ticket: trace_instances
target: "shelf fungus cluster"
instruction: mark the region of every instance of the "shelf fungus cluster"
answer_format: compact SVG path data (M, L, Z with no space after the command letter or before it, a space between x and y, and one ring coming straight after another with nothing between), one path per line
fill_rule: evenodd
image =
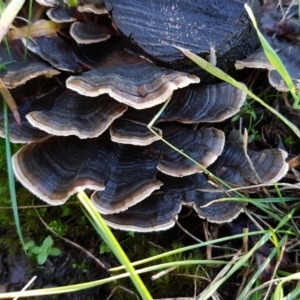
M300 28L298 3L294 2L290 3L286 2L281 5L276 5L276 1L268 0L263 6L263 11L261 19L261 30L265 38L279 58L286 69L296 89L300 89L300 62L298 54L300 50ZM268 71L268 78L271 85L279 91L288 92L289 88L281 76L269 61L265 54L263 49L259 48L255 52L245 59L236 62L236 69L249 68L264 69Z
M250 150L245 151L243 146L235 142L226 142L224 132L213 125L231 117L239 111L246 98L245 93L226 83L199 85L199 77L188 72L179 70L180 60L185 60L176 49L172 48L168 39L163 42L163 34L156 39L163 51L170 49L176 58L176 67L162 54L156 54L160 46L151 47L154 29L159 25L170 29L170 38L181 46L190 43L196 53L205 54L210 49L209 40L197 50L200 39L204 41L202 27L211 30L212 24L194 24L192 5L210 10L214 4L203 1L166 1L159 10L159 1L148 8L156 22L145 24L142 15L139 23L134 11L144 12L135 1L124 8L133 10L119 13L123 1L83 1L77 9L58 6L57 1L51 0L39 4L50 7L46 14L52 21L66 24L63 32L51 37L33 37L27 44L31 54L25 64L21 58L24 51L24 44L15 40L10 44L13 51L9 54L4 44L0 47L2 62L7 67L0 71L3 82L8 87L17 103L22 124L17 126L11 113L8 117L11 142L26 144L13 157L13 167L17 179L36 196L49 204L58 205L65 203L71 195L82 189L92 190L91 199L95 206L113 228L147 232L167 229L173 226L183 205L193 208L200 217L216 223L229 222L243 210L244 204L240 202L214 200L236 196L233 191L227 191L225 184L235 187L276 182L287 173L286 152L276 149L269 149L257 152ZM233 1L232 11L213 8L215 13L233 14L235 18L222 16L230 28L237 26L233 34L231 30L226 31L222 22L222 30L213 38L218 44L221 61L234 50L223 44L225 40L237 39L234 46L243 44L243 30L249 31L249 23L243 10L243 1ZM29 85L33 77L43 75L50 78L39 79L39 88L28 96ZM189 29L191 41L181 40L183 29L174 27L174 16L178 17L177 23ZM206 175L202 168L206 168L223 180L223 185ZM131 25L132 34L131 47L126 35L129 20ZM0 135L4 136L4 116L0 116ZM156 115L156 121L151 132L147 125ZM146 58L127 48L143 50ZM153 10L158 10L164 23L159 22ZM157 116L162 106L169 99L169 103L161 113ZM140 24L146 28L141 33L138 29ZM245 52L243 46L237 55ZM148 58L157 57L156 63ZM229 22L238 19L244 22ZM140 1L139 5L144 7L144 2Z

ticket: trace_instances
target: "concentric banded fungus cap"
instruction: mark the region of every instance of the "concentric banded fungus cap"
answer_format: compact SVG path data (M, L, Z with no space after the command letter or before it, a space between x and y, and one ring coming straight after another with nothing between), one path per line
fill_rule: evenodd
M27 117L28 121L34 126L50 134L62 136L75 135L82 139L96 137L100 135L108 128L112 121L122 115L126 111L127 106L114 100L107 95L102 95L95 98L86 97L72 91L65 91L56 99L55 104L50 111L34 111L28 114Z
M184 57L178 50L174 48L174 45L188 49L194 53L199 54L208 55L210 51L210 47L214 47L216 51L218 64L223 70L228 69L229 65L233 65L236 60L245 57L246 53L250 54L258 45L257 37L245 10L244 5L248 0L206 1L208 0L177 0L149 1L146 6L144 0L132 0L129 5L127 0L105 0L105 4L107 9L111 14L113 20L120 32L134 45L145 53L144 55L155 61L159 61L160 65L164 64L180 70L187 66L189 67L187 71L194 74L200 70L196 65ZM254 11L257 12L261 9L259 2L256 0L249 3Z
M70 72L82 72L82 67L78 61L71 47L64 42L61 38L57 37L50 38L44 37L36 38L35 37L34 42L31 40L28 41L28 49L35 53L45 60L49 62L52 66L58 69Z
M78 22L74 22L71 26L70 30L70 34L73 38L78 44L86 44L97 43L109 39L111 35L111 33L109 29L103 26L101 26L97 24L89 24Z
M108 214L117 213L126 210L127 208L140 202L150 195L162 185L162 182L156 179L157 168L156 168L158 161L144 154L141 147L137 147L131 146L115 144L110 160L106 159L106 162L110 164L110 170L104 191L94 193L91 198L92 202L99 211L104 214Z
M46 13L50 20L51 20L57 23L67 23L71 22L76 21L76 19L73 15L73 9L68 7L58 6L60 7L51 8L46 11Z
M62 137L51 137L40 142L26 145L13 156L13 169L18 180L29 190L47 203L55 205L62 204L79 189L105 190L103 192L93 194L92 200L100 212L113 213L121 211L141 201L162 185L156 178L158 161L143 154L140 147L125 146L114 143L110 140L109 136L105 134L97 138L82 140L74 136Z
M119 118L112 123L110 127L110 132L112 141L119 143L143 146L148 145L155 141L160 139L150 131L146 124L139 122L121 118ZM162 137L162 132L159 128L152 127L152 129L156 131Z
M162 173L158 173L157 178L164 183L160 188L160 190L153 193L148 197L139 203L133 206L128 208L128 210L115 214L103 215L104 218L111 227L122 230L131 230L141 232L147 232L165 230L174 226L176 220L182 204L188 205L194 202L196 192L195 185L188 177L178 178L171 177Z
M285 39L276 37L271 38L265 37L271 46L276 52L279 57L287 70L296 88L300 88L300 59L299 55L300 49L300 45L295 43L290 42ZM235 65L237 69L241 69L245 67L250 68L262 68L268 70L268 78L271 85L278 90L285 92L289 91L289 89L282 78L265 56L264 52L261 48L245 59L241 61L237 61Z
M5 65L5 69L0 70L0 75L3 82L8 89L12 89L18 86L25 84L29 80L41 76L51 77L60 74L60 72L54 69L47 64L41 61L35 57L28 55L26 61L24 61L24 46L18 41L12 41L10 47L11 57L3 43L0 46L0 64Z
M104 0L81 0L81 5L77 6L79 7L77 8L79 12L88 12L96 14L107 14L108 12L104 4Z
M103 190L105 185L105 175L109 168L107 165L111 158L110 153L111 153L112 145L109 140L104 138L81 140L73 135L68 137L52 137L37 143L32 143L25 146L18 151L13 157L13 166L14 172L18 180L29 190L34 194L46 202L52 205L58 205L62 204L79 189L87 188L95 190Z
M157 191L141 202L131 207L124 211L117 214L103 215L103 217L106 221L108 225L116 229L141 232L149 232L165 230L174 226L177 216L181 209L181 202L178 196L164 193L165 192Z
M135 55L124 52L115 52L104 60L98 69L86 72L79 76L71 76L66 82L67 87L83 95L95 97L101 94L107 93L113 98L120 102L124 103L137 109L142 109L154 106L164 102L171 96L174 90L184 87L192 83L199 83L199 77L181 72L174 71L159 67L145 59Z
M220 178L225 181L236 186L242 186L263 183L273 183L278 181L285 176L288 170L288 164L285 160L288 154L284 151L279 149L268 149L257 152L248 149L247 153L255 171L254 172L245 154L242 146L234 142L226 142L222 154L210 168L213 173Z
M197 86L191 86L174 92L170 102L159 118L159 121L176 121L184 123L215 122L220 122L230 117L238 112L246 99L246 93L227 83L221 83L217 84L213 84L199 87Z
M21 124L17 124L10 110L8 112L9 136L11 142L16 143L28 143L38 141L43 139L47 137L49 134L39 129L34 127L29 123L25 117L28 112L35 109L50 109L51 105L53 105L53 101L49 98L38 101L33 98L28 100L24 103L18 103L18 111L22 122ZM1 109L0 116L0 136L5 138L4 121L3 111ZM3 100L0 100L1 105ZM30 103L27 102L31 102L31 106Z
M225 193L222 188L219 188L209 183L208 182L205 174L201 173L202 174L195 174L190 177L195 184L196 188L196 194L194 200L194 209L198 214L200 218L205 218L210 222L217 223L221 223L230 222L239 215L242 211L245 204L240 202L234 201L229 201L215 202L207 206L206 205L213 201L218 199L223 198L233 197L233 194Z
M213 128L202 128L199 130L194 130L171 124L172 125L166 124L166 126L161 127L163 131L163 135L164 139L205 167L206 167L213 163L221 153L223 149L225 140L223 131ZM145 151L154 157L157 157L160 161L157 167L163 173L176 177L180 177L190 175L195 173L202 172L201 168L193 162L174 150L172 148L161 141L157 141L147 147Z
M60 6L64 3L61 2L67 3L65 1L57 0L36 0L36 3L37 1L40 5L48 7L55 7Z

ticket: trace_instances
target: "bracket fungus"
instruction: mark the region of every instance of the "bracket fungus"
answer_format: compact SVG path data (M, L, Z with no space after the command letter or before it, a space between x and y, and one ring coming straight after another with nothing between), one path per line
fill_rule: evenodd
M163 130L163 136L166 141L178 149L182 149L182 151L204 167L206 167L213 163L222 152L224 145L225 137L223 132L214 128L202 128L198 130L192 130L181 126L171 125L173 126L168 125L160 128ZM161 158L157 168L165 174L176 177L180 177L190 175L195 173L202 172L201 168L193 162L174 150L168 145L161 141L157 141L148 146L146 150L149 154Z
M250 184L273 183L278 181L285 176L289 168L287 161L286 163L287 154L284 150L278 149L267 149L260 151L247 150L247 157L243 147L237 143L233 142L226 142L223 152L211 167L210 170L223 180L235 186L246 186Z
M167 194L159 191L151 194L148 198L124 211L117 214L108 214L103 216L109 226L116 229L141 232L149 232L166 230L174 226L176 218L181 210L181 203L180 198L171 194Z
M68 90L60 95L55 101L53 108L51 110L45 111L36 109L33 111L27 114L27 118L30 123L33 126L47 132L52 135L62 136L75 135L83 139L96 137L100 135L108 128L112 121L122 115L127 110L127 106L112 99L107 95L102 95L95 98L86 97L72 91Z
M218 84L213 84L202 86L191 86L174 92L174 93L169 104L159 117L159 121L178 121L178 122L190 124L202 122L220 122L230 117L238 112L246 99L246 93L227 83L223 82Z
M50 109L53 104L52 98L43 99L40 101L32 97L32 99L28 99L26 103L19 103L17 98L17 102L19 115L21 120L21 124L17 124L13 115L11 111L8 112L8 117L9 137L11 142L16 143L29 143L38 141L48 137L49 134L31 125L26 118L26 116L31 110L38 109L44 109L42 110ZM0 136L5 138L4 121L4 116L2 110L0 113ZM1 99L0 103L2 103Z
M48 203L59 204L65 202L70 195L76 192L78 188L88 188L104 191L93 194L92 198L99 211L106 213L119 212L141 201L161 186L161 182L155 178L158 169L172 176L182 176L202 171L199 167L195 168L191 162L160 142L155 142L145 148L114 143L104 134L97 138L85 140L81 140L74 136L66 137L51 137L43 141L26 145L13 157L13 164L16 177L30 190L36 195ZM222 151L224 140L224 134L219 130L207 128L201 132L174 126L165 126L166 138L176 145L181 147L186 153L193 156L195 160L207 166L213 162ZM45 181L44 176L49 177L49 180Z
M67 7L61 6L57 7L51 8L46 11L46 13L49 19L57 23L67 23L71 22L76 21L76 17L73 16L72 12L73 10Z
M159 136L162 136L162 132L159 128L153 127L152 128L159 135L157 136L155 135L148 129L146 124L139 122L123 118L119 118L112 123L110 127L110 133L112 141L123 144L127 144L145 146L150 144L155 141L159 140Z
M212 126L212 122L222 122L239 111L246 98L245 93L225 83L196 86L200 81L195 65L181 54L173 45L186 46L195 53L205 56L215 47L218 66L228 71L236 59L243 59L256 45L255 34L243 6L246 0L229 0L226 6L222 1L184 0L149 1L146 10L144 1L134 0L129 5L123 0L83 0L77 9L60 7L60 1L48 0L43 5L53 8L46 13L55 22L76 22L65 26L55 37L34 37L27 42L31 52L28 66L37 65L40 71L19 71L20 54L15 54L10 58L4 46L0 47L1 64L11 62L1 74L6 85L13 88L32 78L33 74L55 75L60 73L47 65L47 61L64 73L56 79L56 92L38 99L38 95L20 104L19 109L23 124L18 128L9 117L12 141L17 142L17 136L25 135L22 141L28 143L13 156L13 169L18 180L35 195L53 206L65 203L69 197L81 189L92 189L91 199L94 205L112 227L121 229L147 232L167 229L173 226L183 204L192 207L200 217L216 223L229 222L243 210L244 204L230 201L216 202L211 201L233 195L220 187L212 186L202 167L208 168L226 182L234 186L276 182L286 174L288 168L285 151L273 149L257 152L250 150L245 154L242 146L225 141L225 132ZM158 138L146 127L168 99L172 99L157 119L153 128L158 134ZM18 79L16 71L27 74L26 79ZM169 144L179 149L193 161L171 148ZM258 6L258 0L250 0L253 9ZM93 14L107 14L100 17ZM65 85L61 82L67 78Z
M221 223L230 222L234 219L241 213L243 208L246 204L245 202L229 201L228 200L216 202L211 202L223 198L234 197L234 193L230 193L226 192L226 189L220 188L208 182L206 175L202 173L200 174L196 174L191 177L195 185L195 197L193 202L193 206L194 210L198 213L199 217L206 219L210 222L217 223Z
M62 5L63 4L67 4L66 1L56 0L36 0L36 2L38 2L41 6L50 7L57 7Z
M271 37L273 38L266 37L267 40L273 49L274 49L287 70L294 84L295 88L300 89L300 60L298 54L300 50L300 45L297 43L293 43L289 41L279 37ZM262 48L260 48L248 57L241 61L237 61L235 65L237 69L248 68L255 68L264 69L268 70L268 78L271 85L279 91L288 92L289 89L279 73L275 70L274 66L270 63L265 54Z
M75 54L71 47L67 44L59 37L54 37L50 38L44 37L40 37L33 40L33 41L29 40L27 46L29 50L35 53L45 60L49 62L52 66L60 70L71 72L82 72L82 67Z
M85 44L98 43L106 40L110 38L111 34L110 30L106 27L95 24L88 24L79 22L75 22L71 25L70 30L70 34L73 38L78 44Z
M269 44L280 59L292 80L296 89L299 89L300 85L300 78L299 74L300 70L300 64L299 55L300 47L299 43L300 37L300 27L298 6L291 3L280 2L280 5L276 5L274 1L264 1L262 11L263 11L260 24L260 29ZM289 89L283 79L266 57L262 48L261 48L245 59L236 62L236 68L240 69L245 67L250 68L262 68L268 70L268 78L271 85L279 91L287 92Z
M93 13L97 15L100 14L107 14L108 12L105 6L104 1L105 0L81 0L81 4L77 8L79 12L84 12Z
M28 55L26 61L24 61L24 57L25 49L20 41L13 41L10 46L10 52L3 43L0 46L0 63L6 67L0 70L1 79L5 85L8 89L12 89L24 84L31 79L41 76L52 77L61 73L51 67L45 62L40 60L33 56Z
M72 76L66 80L66 85L68 88L86 96L95 97L102 94L107 93L113 98L122 103L124 103L137 109L142 109L154 106L164 102L171 96L174 90L184 87L192 83L199 83L199 77L185 73L159 67L145 59L139 56L127 53L123 51L114 53L108 57L94 70L86 72L78 76Z

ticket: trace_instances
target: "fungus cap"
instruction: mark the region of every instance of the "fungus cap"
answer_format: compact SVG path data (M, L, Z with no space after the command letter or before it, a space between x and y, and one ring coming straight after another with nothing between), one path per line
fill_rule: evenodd
M27 116L28 121L35 127L40 129L53 135L62 136L75 135L82 139L96 137L102 134L109 126L111 122L123 114L126 110L127 106L114 100L107 95L102 95L95 98L86 97L72 91L68 90L60 95L56 100L52 109L48 111L36 111L30 112Z
M148 198L124 211L117 214L103 215L103 217L108 225L113 228L123 230L141 232L149 232L166 230L174 226L179 213L181 209L181 203L178 197L158 191L151 194Z
M150 144L155 141L159 140L159 137L153 134L149 129L146 124L139 122L123 118L119 118L112 123L110 127L110 133L112 141L119 143L126 144L145 146ZM162 136L162 131L158 128L152 127L156 132L159 136Z
M95 24L88 24L79 22L75 22L71 25L70 30L70 34L73 38L78 44L85 44L98 43L106 40L110 38L111 34L110 30L106 27Z
M143 109L157 105L166 101L172 94L174 90L184 87L192 83L197 83L200 81L198 77L181 72L174 71L159 67L145 59L138 56L124 52L115 52L104 60L97 69L83 73L82 75L69 77L66 82L66 86L70 89L87 96L95 97L101 94L107 93L113 98L122 103L124 103L137 109Z

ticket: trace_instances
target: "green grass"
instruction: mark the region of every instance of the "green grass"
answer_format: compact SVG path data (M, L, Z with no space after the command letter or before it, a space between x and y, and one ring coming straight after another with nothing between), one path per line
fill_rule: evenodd
M19 236L20 241L25 252L26 252L25 247L25 243L23 237L19 219L18 208L16 193L15 182L12 166L11 156L11 150L9 138L8 121L8 109L6 104L3 100L4 119L4 123L6 139L5 138L6 144L6 148L5 146L6 154L7 167L8 175L9 188L11 200L13 210L14 219L16 227L16 230Z

